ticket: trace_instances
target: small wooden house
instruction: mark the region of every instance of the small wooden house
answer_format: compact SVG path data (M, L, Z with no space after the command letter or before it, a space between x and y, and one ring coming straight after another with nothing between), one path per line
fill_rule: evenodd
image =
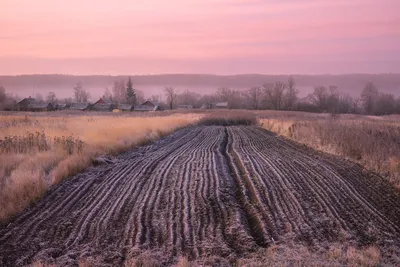
M135 105L127 104L118 104L117 109L122 112L124 112L133 111L135 107L133 106Z
M33 103L28 105L28 111L33 112L42 112L53 111L55 110L53 105L50 103Z
M31 97L27 98L26 98L21 101L17 103L17 110L20 111L28 111L29 109L29 105L38 103L39 102L35 99Z
M92 110L97 111L111 111L115 108L114 107L113 103L107 100L105 100L101 98L101 99L97 101L97 102L92 105Z
M68 110L75 111L85 111L90 110L91 106L90 103L84 102L86 103L71 103L68 109Z
M134 110L137 111L156 111L161 110L159 102L149 101L150 100L146 101L140 105L135 107Z
M69 108L69 104L57 104L55 107L56 110L67 110Z

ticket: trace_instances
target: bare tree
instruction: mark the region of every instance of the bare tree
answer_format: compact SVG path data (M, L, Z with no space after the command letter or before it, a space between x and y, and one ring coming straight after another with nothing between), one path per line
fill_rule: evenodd
M364 110L367 114L372 114L374 111L375 105L379 97L379 92L378 90L372 82L368 82L364 88L361 94L361 97Z
M140 104L144 102L145 101L144 92L140 90L136 90L136 104Z
M337 86L331 85L330 87L329 85L328 96L326 105L326 111L330 112L331 113L340 113L339 107L340 105L340 94Z
M205 94L204 96L203 94L199 100L199 104L200 102L202 106L204 104L207 106L212 103L215 102L219 101L219 98L218 100L216 94Z
M396 113L399 114L400 114L400 97L398 97L396 101Z
M314 105L316 106L319 111L323 111L326 109L329 96L329 94L328 89L324 86L316 86L314 89L313 93L309 95L309 98Z
M339 93L338 101L336 109L337 113L356 113L357 111L356 102L354 98L352 97L347 93Z
M60 103L69 104L74 102L74 99L72 97L69 97L65 98L59 100Z
M37 101L41 103L44 102L44 98L42 94L38 93L35 95L36 102Z
M49 92L46 97L46 101L52 104L56 104L58 101L55 93L53 92Z
M113 93L113 99L115 103L126 103L127 99L126 98L126 94L125 83L122 79L121 81L114 81L114 84L112 89Z
M164 89L165 95L166 95L169 106L169 107L172 111L174 104L174 103L178 95L178 91L175 88L171 87L165 87Z
M105 91L102 97L103 99L108 101L113 102L113 96L108 87L105 89Z
M242 101L241 92L236 90L233 90L229 88L225 87L222 87L217 89L217 94L216 92L215 99L218 101L227 102L229 107L229 108L236 109L241 107L242 105Z
M79 82L75 85L74 90L74 98L76 102L82 102L81 100L81 96L82 84Z
M265 97L265 101L271 105L273 109L278 110L282 109L283 103L283 98L286 86L284 83L280 82L276 82L276 83L272 85L270 84L264 84L263 88L264 88Z
M147 99L154 102L161 102L161 96L159 95L153 95L149 98Z
M194 92L188 91L190 90L185 90L185 91L178 95L176 102L177 104L184 105L197 105L200 99L201 99L201 95Z
M295 105L297 101L297 96L298 92L296 89L295 81L293 77L291 75L288 80L287 89L287 90L284 97L285 101L285 109L291 110L295 109Z
M219 100L217 101L229 102L229 101L232 96L232 90L229 88L225 87L222 87L218 88L216 94L216 98Z
M187 90L186 90L178 96L178 97L180 101L178 102L182 102L180 103L186 105L190 104L190 92Z
M90 97L90 93L85 90L80 82L78 82L74 88L74 93L75 101L79 103L83 103L88 102L88 101Z
M253 87L248 90L244 92L244 98L247 100L245 100L249 105L252 109L257 110L261 107L262 97L262 91L260 87Z
M387 115L392 114L396 112L396 100L394 96L395 95L384 93L380 93L378 98L375 104L374 111L373 109L373 114L378 115Z

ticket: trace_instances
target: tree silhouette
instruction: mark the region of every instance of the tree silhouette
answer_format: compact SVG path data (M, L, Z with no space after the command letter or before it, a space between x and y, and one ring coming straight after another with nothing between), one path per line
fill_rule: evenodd
M133 84L130 77L129 77L128 81L126 86L127 86L126 90L127 100L130 104L136 104L136 95L134 87L133 89Z

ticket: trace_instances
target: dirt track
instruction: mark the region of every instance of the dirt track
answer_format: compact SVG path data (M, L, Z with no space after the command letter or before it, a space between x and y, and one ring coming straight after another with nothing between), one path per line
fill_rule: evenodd
M9 266L25 265L31 261L54 258L58 264L75 264L78 258L91 256L101 258L104 264L120 265L136 250L151 249L163 252L172 261L176 256L185 255L192 259L210 255L225 257L229 255L241 255L275 243L298 242L308 245L325 244L329 242L348 242L360 245L376 243L382 245L400 244L400 194L379 177L363 171L361 167L338 158L313 151L254 127L197 127L181 130L151 145L140 148L120 156L114 163L98 166L63 182L49 191L47 195L9 225L0 229L0 265Z

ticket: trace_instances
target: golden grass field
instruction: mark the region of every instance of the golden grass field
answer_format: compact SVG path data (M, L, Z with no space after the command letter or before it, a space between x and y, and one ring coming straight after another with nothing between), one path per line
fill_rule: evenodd
M107 154L117 154L131 148L157 139L179 128L194 122L198 119L198 115L183 114L179 115L155 117L113 116L40 116L30 115L14 115L0 116L0 140L9 140L6 145L3 141L0 153L0 222L6 220L24 209L33 201L41 196L51 185L56 184L66 177L79 173L91 165L96 157Z

